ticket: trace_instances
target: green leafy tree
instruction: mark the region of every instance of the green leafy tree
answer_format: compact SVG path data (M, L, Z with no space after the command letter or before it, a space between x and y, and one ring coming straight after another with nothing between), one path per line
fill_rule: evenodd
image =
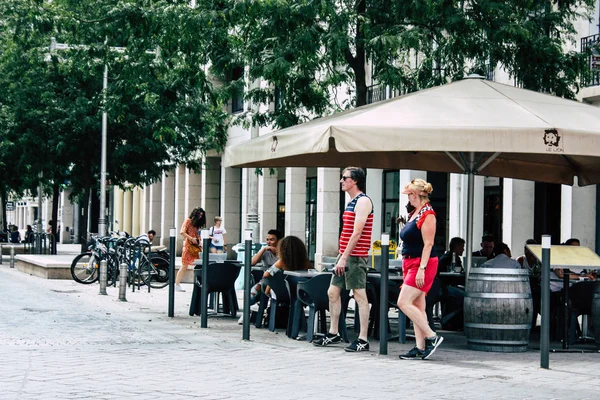
M582 54L564 49L572 39L575 19L587 15L594 4L593 0L563 1L553 0L515 1L478 0L470 1L444 0L354 0L350 1L310 0L223 0L198 3L213 20L215 25L229 24L227 39L221 38L212 49L213 70L226 79L228 69L234 64L246 66L250 83L258 79L271 83L270 87L252 87L246 98L258 104L276 103L276 107L251 114L254 123L282 128L339 109L363 105L368 102L369 84L389 85L396 92L405 93L459 79L471 72L486 74L501 65L522 87L554 93L560 96L573 97L581 69ZM343 90L349 90L350 100L344 104L337 104L332 100Z
M226 142L227 115L223 95L212 83L203 68L207 63L205 42L196 35L206 21L184 1L112 1L104 2L57 0L53 1L9 0L2 8L2 19L12 28L9 37L16 59L29 52L37 68L15 63L5 63L0 67L14 77L20 73L37 78L39 85L21 80L21 87L8 85L9 78L3 80L9 89L5 108L6 112L3 134L20 136L16 145L19 149L27 143L38 143L35 149L25 149L20 159L30 164L22 178L37 176L42 169L45 184L54 191L66 181L71 186L73 198L80 201L85 212L81 221L87 221L87 198L99 191L101 114L104 109L108 115L108 154L107 167L110 183L124 187L152 183L175 165L182 163L196 170L200 168L203 154L210 149L222 150ZM48 53L51 35L60 43L68 43L70 48ZM104 101L102 87L104 64L109 67L109 82ZM31 109L32 114L17 121L17 110ZM31 26L36 40L31 40L31 34L22 30L19 26ZM30 95L36 91L43 94L37 100ZM122 51L116 51L114 47L123 47Z

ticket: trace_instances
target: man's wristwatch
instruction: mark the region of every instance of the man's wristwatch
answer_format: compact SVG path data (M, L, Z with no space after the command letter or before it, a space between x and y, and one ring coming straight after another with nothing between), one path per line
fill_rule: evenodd
M428 266L419 266L419 270L420 269L424 271L426 271L427 267Z

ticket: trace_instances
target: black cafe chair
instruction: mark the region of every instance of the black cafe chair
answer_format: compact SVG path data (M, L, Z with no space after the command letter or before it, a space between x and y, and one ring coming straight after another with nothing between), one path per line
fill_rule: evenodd
M258 309L252 312L255 325L256 328L263 328L263 316L268 309L269 321L269 330L274 331L277 326L287 328L287 318L285 323L282 322L284 317L288 318L290 310L290 306L291 302L289 290L283 273L279 273L269 278L263 278L259 299L257 303ZM275 299L266 295L265 290L268 285L271 289L275 294Z
M269 278L264 278L265 287L268 286L271 288L271 292L275 294L275 298L271 297L270 299L269 314L269 330L273 332L277 327L287 328L287 324L291 302L289 290L284 274L280 272Z
M207 296L213 293L217 293L217 297L214 308L218 314L219 308L219 293L223 300L223 305L222 310L224 314L228 314L235 318L239 309L234 284L238 276L241 269L241 264L237 263L223 262L221 263L212 263L207 266ZM201 315L201 297L202 285L205 284L202 280L202 270L203 266L196 266L194 273L195 277L194 279L195 283L190 304L189 316ZM208 302L208 296L206 301Z
M297 291L298 297L302 303L309 307L309 313L307 327L307 333L306 340L311 343L315 335L314 328L318 317L320 324L320 329L321 333L325 334L327 330L326 323L326 311L329 310L329 300L327 292L331 281L331 274L319 274L307 281L298 283ZM348 343L348 335L345 321L346 315L346 310L343 305L348 303L346 299L342 298L342 304L338 328L343 339Z

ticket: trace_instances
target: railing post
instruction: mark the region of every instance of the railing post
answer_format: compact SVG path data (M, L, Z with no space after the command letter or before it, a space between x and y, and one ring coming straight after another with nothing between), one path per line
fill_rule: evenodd
M107 295L106 286L107 288L107 261L105 260L101 260L100 265L100 269L99 284L100 288L99 291L99 295Z
M244 286L243 319L243 340L250 340L250 299L251 289L250 284L252 252L252 229L246 229L244 233L245 245L244 252L245 259L244 266ZM293 305L289 306L293 308Z
M388 309L388 289L389 267L389 234L383 233L381 236L381 266L380 301L379 320L380 354L384 356L388 354Z
M550 267L551 263L550 259L551 239L551 235L542 235L542 273L541 292L541 318L540 342L541 358L540 367L547 369L549 368L549 352L550 314Z
M207 273L209 261L209 248L211 240L209 230L202 230L201 235L203 244L202 245L202 272L201 301L201 328L207 328L208 301L207 280L208 273Z
M169 243L170 251L169 279L169 293L168 316L170 317L174 317L174 308L175 286L175 242L176 228L170 228L170 245Z
M0 264L3 264L3 251L4 243L0 243Z
M128 266L126 263L122 263L119 268L120 272L119 281L119 300L122 301L126 302L127 277L128 271Z
M11 245L10 250L10 268L14 268L15 261L15 257L14 246Z

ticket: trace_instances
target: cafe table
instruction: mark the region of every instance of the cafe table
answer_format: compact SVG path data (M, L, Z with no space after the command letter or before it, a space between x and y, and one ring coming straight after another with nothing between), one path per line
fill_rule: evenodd
M465 286L466 281L465 280L465 274L458 272L439 272L439 277L442 282L446 286Z
M582 246L557 245L550 248L550 269L579 269L596 270L600 269L600 257L589 248ZM563 277L563 323L563 333L562 350L569 351L569 328L570 312L568 304L570 280L570 274L565 273ZM525 245L534 255L539 261L543 263L542 256L542 245ZM549 324L549 321L542 320L542 324ZM549 290L549 288L542 288L542 290Z

